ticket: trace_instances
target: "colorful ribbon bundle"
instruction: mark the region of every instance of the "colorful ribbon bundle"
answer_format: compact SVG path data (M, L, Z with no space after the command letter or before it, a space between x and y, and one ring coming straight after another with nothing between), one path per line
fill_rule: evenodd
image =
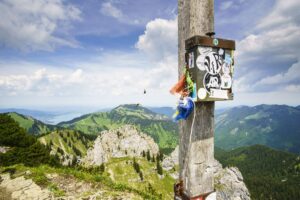
M197 96L196 91L196 85L193 81L187 69L186 71L186 68L184 73L177 83L174 85L170 91L171 94L175 95L176 94L180 94L180 98L178 102L177 109L174 115L173 116L174 121L178 121L178 120L182 119L186 120L189 115L190 115L194 108L194 103L193 98L194 100Z

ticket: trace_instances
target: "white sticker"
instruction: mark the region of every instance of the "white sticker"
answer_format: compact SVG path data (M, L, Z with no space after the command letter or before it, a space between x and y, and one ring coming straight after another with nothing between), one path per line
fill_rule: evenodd
M208 73L206 73L203 80L203 84L207 92L210 93L210 90L213 89L220 89L221 85L221 78L220 74L212 75Z
M220 48L218 52L220 56L224 55L225 52L224 49Z
M188 64L189 68L194 68L194 53L192 52L190 53L189 54L189 66Z
M200 55L206 54L210 52L212 52L212 48L210 47L198 47L198 51Z
M196 64L199 69L199 70L204 71L205 71L205 64L204 66L205 56L207 55L203 54L205 55L200 55L197 57Z
M226 90L215 89L211 89L210 92L210 96L211 98L224 99L228 99L228 91Z
M204 88L200 88L198 91L198 95L199 99L203 99L202 100L206 98L207 94L206 90Z
M224 89L230 89L232 85L232 79L229 75L225 74L221 77L221 88Z
M214 192L210 194L204 199L209 200L216 200L216 198L217 200L216 195L217 197L216 192Z
M222 70L224 74L229 74L231 70L231 68L229 67L231 67L228 63L224 62L222 66Z

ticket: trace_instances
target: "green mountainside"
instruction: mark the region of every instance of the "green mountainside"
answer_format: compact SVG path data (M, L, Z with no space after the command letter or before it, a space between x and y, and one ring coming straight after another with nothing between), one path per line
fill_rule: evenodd
M215 131L215 143L217 147L228 150L247 145L261 144L281 150L297 153L300 153L300 110L299 108L282 105L261 105L253 107L246 107L248 106L237 107L227 110L216 116Z
M42 122L33 118L33 117L23 115L18 113L12 112L10 113L5 113L15 120L17 123L29 133L34 135L38 135L47 133L55 129L56 127L57 126L51 125L49 125Z
M171 107L148 107L150 110L156 113L168 116L170 118L172 118L173 114L175 113L176 109Z
M136 105L121 105L109 112L88 114L67 122L63 122L58 125L63 127L81 131L87 134L99 134L100 131L117 128L125 124L130 124L134 125L138 128L143 132L151 136L158 143L160 148L175 148L177 144L178 138L178 128L176 124L170 120L167 116L158 114L153 112L146 108Z
M38 138L39 141L43 144L47 146L51 149L51 154L57 155L60 159L61 163L65 165L72 165L76 164L78 158L81 158L85 156L89 147L93 145L93 141L94 141L96 137L94 136L88 135L84 135L84 134L77 131L71 130L57 130Z
M277 199L299 199L300 195L300 158L298 155L272 149L268 147L260 145L255 145L248 147L242 147L228 152L217 148L215 150L215 158L222 163L223 167L230 166L237 166L243 175L244 180L251 194L251 198L256 200Z

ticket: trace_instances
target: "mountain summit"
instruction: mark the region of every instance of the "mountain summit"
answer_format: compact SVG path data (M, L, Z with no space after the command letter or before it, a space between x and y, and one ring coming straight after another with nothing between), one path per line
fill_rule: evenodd
M113 109L109 112L100 112L84 115L80 117L67 122L63 122L58 125L60 126L72 129L81 131L87 134L97 135L101 133L101 131L107 130L111 130L116 129L122 126L127 124L132 125L136 127L142 132L152 137L156 143L158 143L160 148L175 148L177 144L178 138L178 129L177 124L171 121L167 116L155 113L148 109L139 105L135 104L128 104L124 105L121 105Z

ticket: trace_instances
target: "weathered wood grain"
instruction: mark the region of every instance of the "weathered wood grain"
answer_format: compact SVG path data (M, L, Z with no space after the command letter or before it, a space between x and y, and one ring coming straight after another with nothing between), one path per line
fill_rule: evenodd
M179 150L180 178L184 183L184 191L188 197L193 197L210 192L214 191L213 174L209 169L214 159L214 112L215 102L201 102L196 104L196 114L193 129L193 136L191 139L191 144L189 144L191 130L191 126L193 118L193 112L187 120L179 123L180 134L179 143L180 141ZM185 40L196 35L201 35L205 36L206 32L214 32L214 0L178 0L178 43L179 53L178 51L179 77L180 77L183 71L183 67L185 66Z

